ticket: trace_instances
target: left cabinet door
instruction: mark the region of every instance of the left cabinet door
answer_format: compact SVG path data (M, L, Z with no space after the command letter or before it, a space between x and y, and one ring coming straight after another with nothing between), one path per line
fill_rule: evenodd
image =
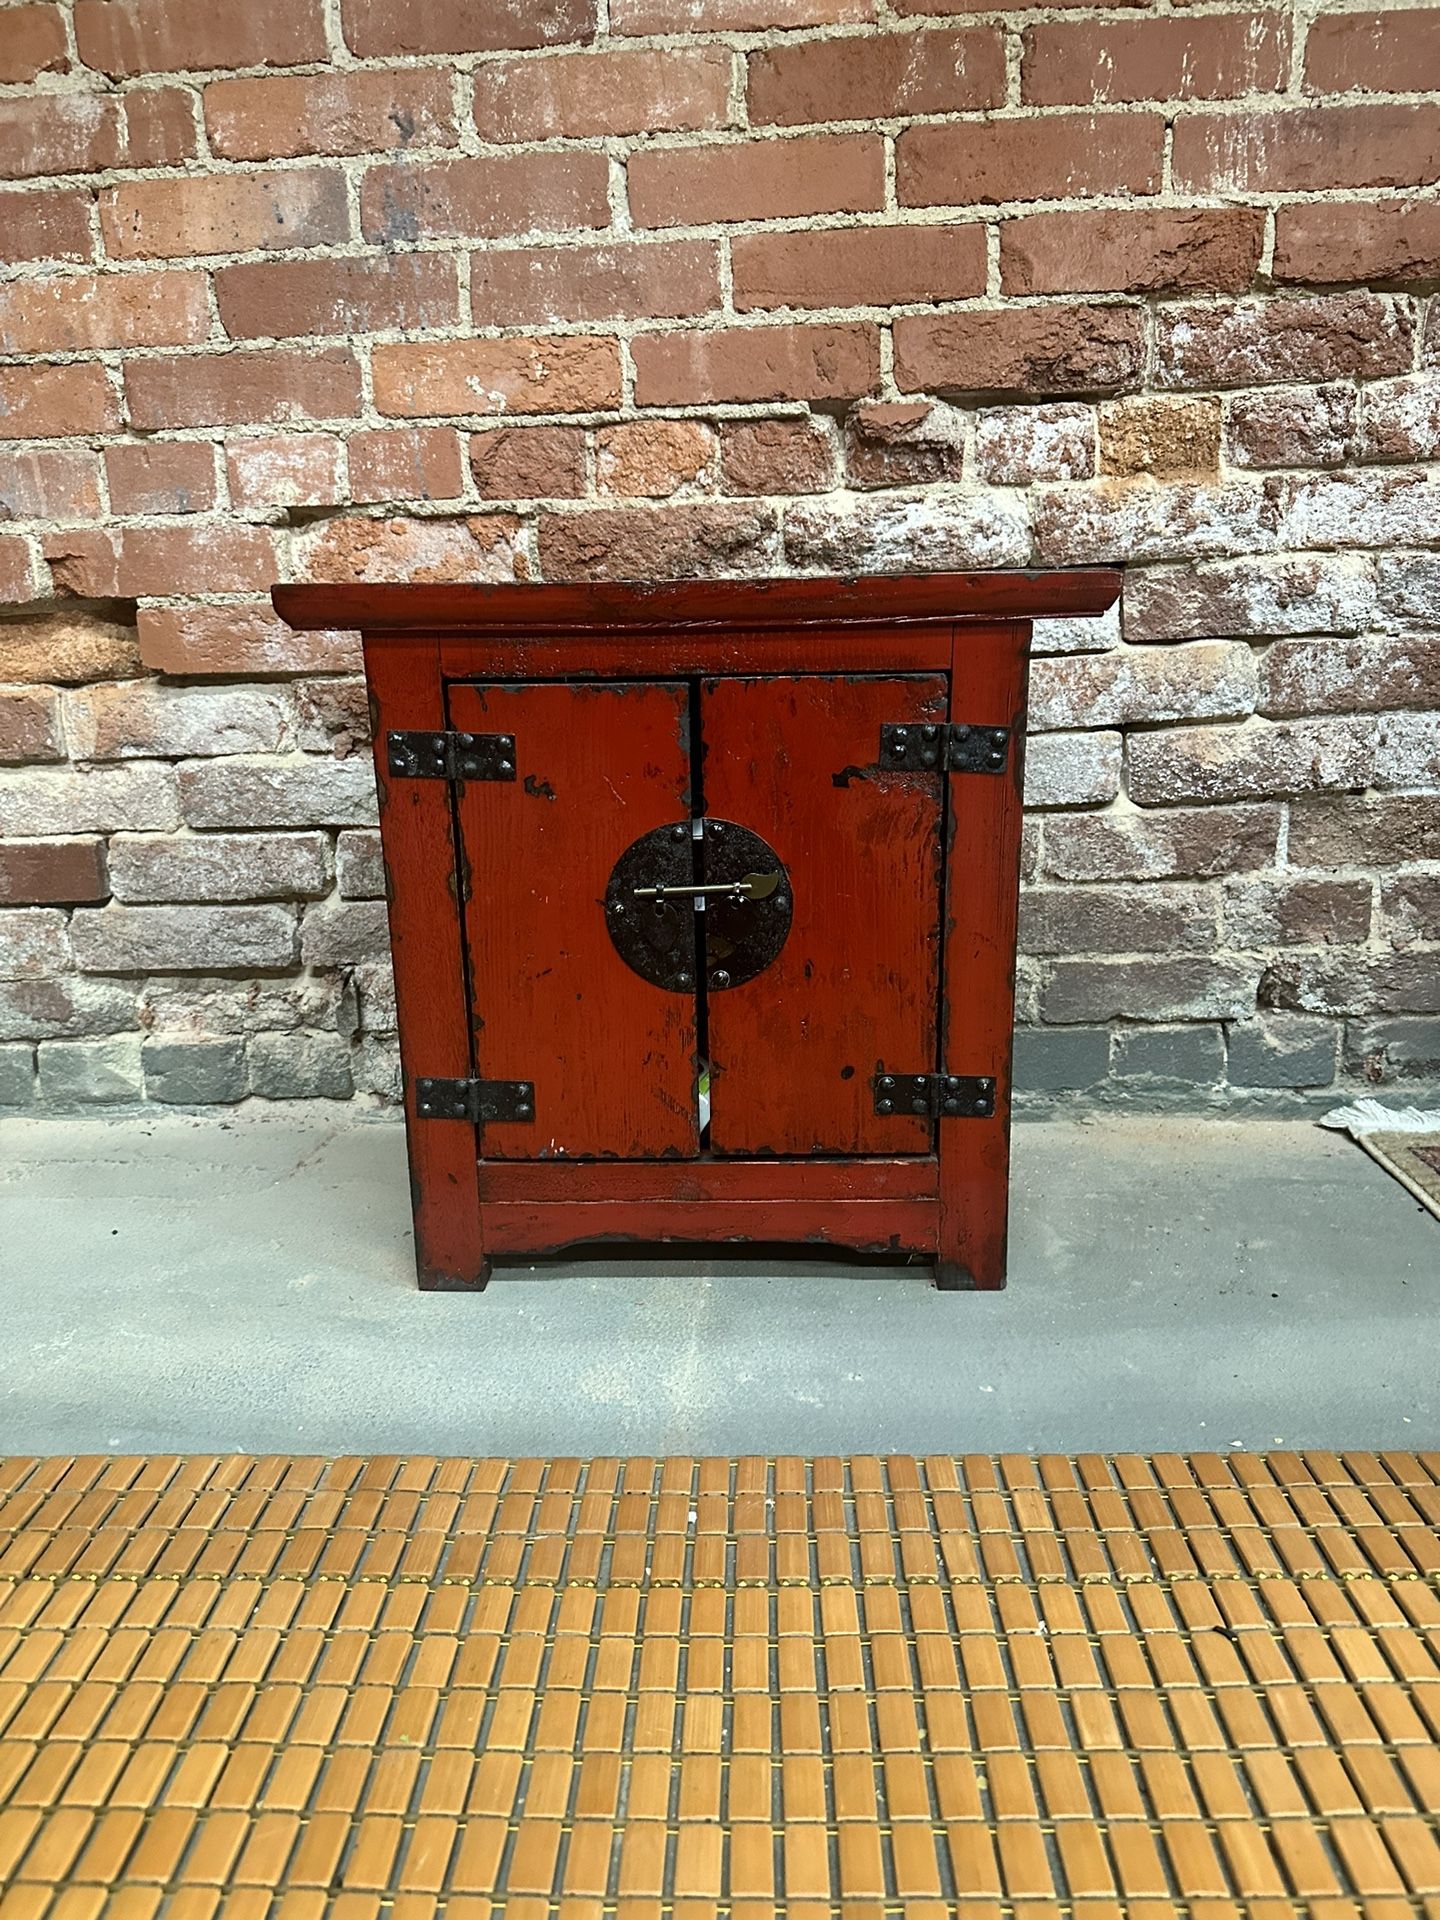
M481 1151L486 1159L692 1157L698 1153L696 995L652 985L624 963L606 930L605 891L616 862L634 841L658 828L690 824L690 689L682 682L641 683L455 684L449 690L450 724L461 732L510 734L515 740L515 780L465 782L456 789L475 1069L481 1079L529 1081L535 1089L534 1123L487 1122Z

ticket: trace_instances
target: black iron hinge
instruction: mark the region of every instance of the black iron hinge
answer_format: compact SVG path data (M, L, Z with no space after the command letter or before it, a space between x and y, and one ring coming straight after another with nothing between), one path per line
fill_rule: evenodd
M533 1085L527 1082L495 1080L419 1078L416 1082L416 1109L418 1118L459 1120L478 1125L488 1121L530 1123L535 1119Z
M447 780L513 781L516 777L514 737L507 734L477 734L458 732L390 731L386 737L387 764L390 775L401 778L431 778Z
M1010 729L954 723L945 725L907 723L882 725L881 732L880 764L888 768L911 771L939 771L1002 774L1008 765Z
M937 1074L905 1075L877 1074L873 1082L876 1115L914 1114L936 1118L988 1118L994 1113L996 1084L992 1076L973 1077Z

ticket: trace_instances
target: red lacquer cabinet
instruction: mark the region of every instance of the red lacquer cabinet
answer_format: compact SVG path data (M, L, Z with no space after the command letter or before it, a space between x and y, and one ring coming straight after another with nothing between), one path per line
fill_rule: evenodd
M1099 571L652 585L277 587L276 608L296 627L361 629L371 698L421 1286L483 1288L494 1260L596 1243L785 1241L933 1256L941 1288L999 1288L1005 1281L1011 1047L1029 619L1102 611L1118 594L1118 574Z

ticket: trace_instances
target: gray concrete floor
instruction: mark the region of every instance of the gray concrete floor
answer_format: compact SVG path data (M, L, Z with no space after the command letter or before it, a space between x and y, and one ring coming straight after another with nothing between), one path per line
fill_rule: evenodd
M938 1295L921 1267L879 1269L834 1259L667 1255L502 1267L485 1295L421 1295L413 1286L402 1134L393 1123L297 1111L295 1118L217 1120L151 1112L103 1120L15 1119L0 1127L0 1452L243 1451L576 1454L1340 1447L1440 1445L1440 1226L1348 1140L1296 1123L1146 1118L1030 1123L1017 1127L1011 1289L1000 1296Z

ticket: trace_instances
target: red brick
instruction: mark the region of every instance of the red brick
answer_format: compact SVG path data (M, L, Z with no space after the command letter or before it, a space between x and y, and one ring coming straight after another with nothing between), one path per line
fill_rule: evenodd
M1111 393L1139 384L1144 362L1144 318L1136 307L1074 304L899 318L894 325L896 381L901 389L948 393L1013 393L1038 396L1082 392Z
M340 244L350 237L344 176L337 170L326 169L137 180L100 193L100 217L107 252L114 258L171 257Z
M1278 13L1235 13L1164 18L1053 22L1031 28L1025 33L1021 75L1022 97L1028 104L1051 105L1229 98L1284 89L1288 76L1290 44L1289 23Z
M366 175L361 188L361 228L366 240L389 247L426 237L495 238L518 235L537 229L548 233L609 225L608 162L604 153L584 150L375 166Z
M298 578L314 581L420 582L503 581L515 578L524 564L520 521L512 514L493 512L463 517L338 518L319 523L296 541L293 552Z
M88 599L131 598L192 593L229 593L268 588L277 576L273 539L268 530L222 521L208 520L168 526L127 526L108 529L84 529L50 535L42 542L58 591Z
M950 15L977 11L994 12L992 0L892 0L894 11L901 16L941 14ZM1032 7L1055 4L1066 7L1090 6L1092 0L1021 0L1021 6ZM1150 4L1150 0L1117 0L1117 4L1127 6L1144 6Z
M10 534L0 534L0 606L7 602L20 603L27 602L35 597L35 573L31 545L26 539Z
M873 35L784 44L757 51L749 56L748 97L750 124L800 125L971 110L1002 105L1006 90L1005 53L1001 34L992 27Z
M982 294L986 286L987 262L985 226L973 223L954 227L919 225L739 236L731 243L736 310L782 307L807 308L935 302Z
M1310 91L1338 93L1352 91L1419 93L1440 91L1440 13L1426 9L1320 14L1311 24L1305 50L1305 85Z
M458 282L454 260L438 253L407 253L378 258L316 259L241 264L216 270L216 298L222 324L231 338L290 337L454 326L458 316Z
M347 442L351 498L360 505L393 501L447 500L459 496L464 486L459 436L452 427L369 430L352 435Z
M0 191L0 259L15 264L43 260L83 261L92 258L93 249L88 216L91 195L77 188L52 191Z
M4 30L0 37L0 84L27 84L42 72L66 72L69 67L66 38L60 7L48 4L19 4L7 8L4 15Z
M470 463L479 493L486 499L578 498L585 493L585 434L582 428L551 426L498 428L471 436Z
M336 505L347 497L342 477L341 443L331 434L311 432L230 440L227 450L227 467L231 502L236 506L272 512L280 507Z
M475 123L482 142L498 142L709 129L728 123L731 55L722 47L587 52L558 55L545 59L490 61L476 70L473 103Z
M1240 114L1182 116L1175 125L1172 159L1174 184L1180 192L1264 193L1428 184L1440 170L1440 107L1397 105L1317 107Z
M764 31L874 21L875 0L687 0L683 27L688 32ZM674 0L612 0L610 11L611 32L619 34L669 33L678 30Z
M879 381L879 343L877 329L866 322L839 325L738 327L696 332L638 336L631 345L636 371L636 404L654 406L785 400L828 401L859 398L873 391Z
M1440 201L1428 200L1292 204L1277 209L1273 272L1276 280L1326 284L1380 281L1428 281L1440 278Z
M1226 411L1226 456L1231 465L1255 468L1340 467L1355 458L1356 390L1348 385L1294 387L1232 396Z
M337 346L317 350L297 348L245 350L127 361L125 371L125 391L131 424L144 431L172 427L248 424L353 416L360 406L360 373L352 351Z
M709 145L639 151L631 156L627 170L630 209L637 225L653 227L789 217L830 212L879 210L884 205L884 144L878 133L719 142Z
M35 94L0 99L0 178L21 178L93 171L122 164L124 157L123 123L120 102L111 95L73 91L65 94Z
M834 456L831 443L820 423L808 418L725 422L720 427L721 466L725 490L733 494L766 495L801 495L827 491L834 483Z
M208 442L154 440L115 445L105 449L105 462L112 512L123 515L179 514L207 511L216 503L214 450Z
M267 602L181 607L141 608L137 618L142 663L151 670L176 676L217 677L355 671L361 662L357 635L334 631L296 632L280 621Z
M1359 377L1374 379L1409 371L1413 350L1413 320L1406 302L1358 292L1311 298L1280 298L1218 306L1202 303L1162 307L1156 314L1155 384L1171 388L1244 386Z
M77 0L75 11L76 44L83 63L114 78L147 73L298 64L327 58L322 0L245 0L242 5L219 6L212 0Z
M1163 293L1179 291L1241 291L1249 286L1258 268L1264 234L1264 210L1245 208L1176 210L1148 209L1040 213L1005 222L1001 229L1001 285L1005 293L1124 291Z
M61 727L58 695L51 689L0 689L0 763L13 765L63 761L66 756Z
M386 71L342 71L220 80L204 88L204 115L212 152L229 159L263 159L312 154L343 155L431 145L454 146L455 133L450 74L437 68L410 68Z
M29 439L109 431L120 425L119 405L103 368L97 364L74 363L66 365L25 365L0 368L0 438Z
M856 408L845 424L845 458L847 475L852 485L865 488L927 485L943 481L959 481L963 470L964 420L955 410L928 402L866 403Z
M80 519L100 517L99 456L89 450L49 447L19 448L0 448L0 519Z
M713 467L716 445L714 430L702 422L686 419L627 422L599 429L596 436L596 487L601 496L667 498L706 481Z
M1164 120L1148 113L1040 117L911 127L902 132L896 144L897 187L901 205L971 204L1089 196L1097 194L1157 192L1160 186Z
M596 20L595 0L342 0L342 20L346 42L359 57L461 53L536 48L592 39Z
M204 274L197 271L144 271L135 273L85 273L0 283L0 350L12 352L56 352L188 344L204 340L210 324Z
M569 322L622 318L690 317L720 306L719 249L715 242L681 240L516 248L491 248L471 256L471 310L477 325L545 325L562 315Z
M377 346L373 353L375 404L379 413L407 417L587 411L617 406L620 396L619 351L615 340L586 336L462 340Z
M775 517L772 510L749 503L728 502L672 506L614 507L577 512L545 511L540 515L539 546L542 571L547 580L594 579L659 579L736 574L747 576L774 571Z
M195 156L199 151L194 98L183 89L142 87L131 91L123 98L123 165L140 167L170 165Z
M0 903L7 905L43 905L101 901L109 897L103 841L96 838L36 840L7 839L0 847Z

